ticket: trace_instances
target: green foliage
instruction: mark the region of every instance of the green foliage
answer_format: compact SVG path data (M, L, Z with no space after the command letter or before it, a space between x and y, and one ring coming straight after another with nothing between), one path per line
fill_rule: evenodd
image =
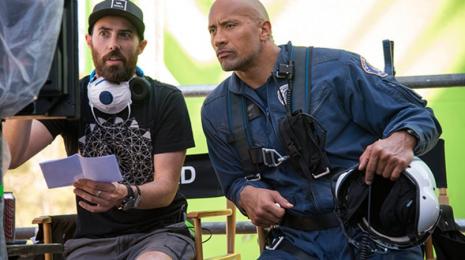
M195 1L199 8L204 14L206 16L208 15L210 7L213 4L214 0L195 0Z
M463 138L463 129L465 129L465 121L463 115L460 113L455 113L451 111L465 111L465 87L459 88L451 88L442 90L440 96L437 97L430 103L443 129L442 137L445 141L446 155L446 163L448 187L448 193L450 200L450 202L454 209L454 214L456 218L465 218L465 207L462 202L464 193L462 186L465 181L465 175L461 174L465 168L465 162L462 157L463 147L465 146L465 142Z
M459 15L461 15L461 13L465 8L465 1L461 0L448 0L444 2L442 10L439 12L437 17L436 22L430 29L432 30L430 31L439 31L451 20L455 17Z
M188 150L188 154L193 154L206 153L208 152L205 137L202 129L200 113L202 104L205 97L191 97L186 99L186 101L189 112L195 143L195 147Z
M454 214L456 218L465 218L465 205L459 201L463 200L464 193L461 186L465 181L465 176L461 174L465 166L465 162L461 156L465 142L463 138L463 129L465 129L465 119L461 114L453 111L465 111L465 86L457 88L445 88L440 90L440 94L435 97L429 102L441 124L443 131L442 138L445 139L446 155L446 161L448 188L448 193L450 202L454 209ZM422 46L429 46L433 44L436 39L444 29L452 26L456 32L460 32L462 27L465 22L465 1L461 0L449 0L444 3L443 7L436 18L425 32L425 36L420 39L425 41ZM451 63L450 71L461 73L465 72L465 51L461 51L460 55L455 56ZM456 44L465 45L465 37L462 35L452 36Z
M401 65L396 67L403 67L408 68L414 60L435 47L435 45L440 40L453 42L455 40L464 41L464 37L463 34L459 34L452 37L446 33L451 27L463 27L463 23L465 20L465 1L461 0L448 0L441 3L439 10L435 11L435 15L431 20L428 26L419 34L408 48L407 55ZM458 29L453 31L459 32L463 29L456 28ZM450 40L444 40L445 37L450 37Z
M216 60L206 64L200 64L192 59L189 54L184 51L181 46L173 36L171 33L165 30L164 35L165 44L164 55L164 61L167 68L181 85L204 84L215 84L219 82L222 75L222 72Z

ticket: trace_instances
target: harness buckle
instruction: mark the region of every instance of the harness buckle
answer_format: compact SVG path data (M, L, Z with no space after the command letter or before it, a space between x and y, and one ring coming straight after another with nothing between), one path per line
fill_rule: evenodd
M283 156L276 151L275 149L263 148L260 150L262 151L263 163L265 166L270 167L276 167L283 163L285 160L289 159L289 156Z
M329 167L325 167L327 168L322 172L317 174L314 174L312 173L313 178L316 179L317 179L324 176L329 174L330 172L330 171Z
M294 66L293 62L288 63L290 64L279 64L277 71L275 72L275 76L280 79L291 79L293 78Z
M248 181L256 181L261 180L261 174L259 173L255 174L253 174L243 177Z
M265 248L267 250L276 250L283 240L284 238L284 236L279 236L275 238L272 241L270 246L266 245Z
M317 179L329 174L331 171L330 172L329 167L325 167L327 168L323 171L317 174L312 173L313 178Z

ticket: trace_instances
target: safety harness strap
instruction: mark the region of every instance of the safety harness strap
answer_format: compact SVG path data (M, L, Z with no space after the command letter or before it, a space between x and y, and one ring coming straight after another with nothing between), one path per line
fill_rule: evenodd
M287 105L290 106L289 112L300 110L307 113L310 113L309 109L310 107L310 93L311 81L312 77L311 64L313 53L313 47L304 47L294 46L291 51L293 52L290 57L293 57L295 64L294 69L294 73L293 78L289 80L288 84L292 97L292 103Z
M280 244L279 244L275 250L281 250L285 251L293 256L295 259L300 260L318 260L318 258L316 257L311 256L301 249L297 247L287 240L285 239L283 239Z
M268 231L267 240L265 248L267 250L279 250L284 251L293 256L293 259L302 260L317 260L318 258L310 255L303 250L297 247L292 243L286 239L282 231L276 228L273 228Z
M250 142L248 128L248 116L245 99L235 94L230 91L227 91L227 98L228 120L228 126L232 134L228 141L228 142L233 144L238 152L241 162L243 168L246 173L253 174L257 173L258 169L257 164L251 161L252 157L250 155L249 148L251 147Z
M243 170L250 175L254 175L265 167L278 167L281 163L289 158L289 156L282 156L276 150L262 147L253 147L248 127L249 118L249 114L246 101L243 97L227 90L227 99L228 125L231 135L228 139L229 143L234 145L239 155ZM290 62L284 75L288 80L289 89L294 88L287 93L290 95L287 99L292 101L287 106L292 106L301 111L309 112L311 76L311 63L313 47L292 47L290 50ZM293 88L293 84L298 87Z
M324 229L333 228L339 226L340 224L339 220L334 212L312 216L299 216L286 213L279 226L284 226L296 229L308 231L320 230Z
M254 147L252 144L248 129L248 123L251 116L247 108L245 99L240 96L228 91L227 97L228 119L228 126L232 134L228 141L228 142L233 144L238 152L244 171L252 175L256 174L264 167L277 167L289 157L287 156L281 156L275 149L271 149L260 147Z

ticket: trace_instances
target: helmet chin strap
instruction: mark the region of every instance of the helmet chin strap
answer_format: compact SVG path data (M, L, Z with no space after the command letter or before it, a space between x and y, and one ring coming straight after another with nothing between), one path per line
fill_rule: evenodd
M383 254L387 253L388 249L383 247L373 246L370 242L370 235L360 227L360 232L362 233L360 241L355 240L353 237L348 234L348 230L346 230L344 223L340 218L338 218L340 222L342 232L343 232L349 243L353 245L356 248L360 250L359 259L368 259L369 256L374 253L379 254ZM367 198L368 202L367 209L367 217L368 227L371 223L371 209L372 189L372 185L368 185L368 193Z
M359 258L362 260L368 259L372 251L369 245L369 234L363 232L361 240L361 245ZM367 214L367 218L368 226L371 226L371 207L372 189L372 184L368 185L368 197Z
M371 207L372 191L372 187L371 183L368 187L368 199L367 216L367 220L369 225L371 225Z

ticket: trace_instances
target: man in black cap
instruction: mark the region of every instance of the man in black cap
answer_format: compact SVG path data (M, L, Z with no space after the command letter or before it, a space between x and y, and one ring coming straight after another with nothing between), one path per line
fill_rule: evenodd
M68 154L79 152L82 156L93 157L114 154L118 161L123 178L122 182L106 183L83 179L76 181L73 185L77 203L77 225L74 237L65 243L65 255L67 259L192 259L194 255L193 240L184 222L187 202L177 191L181 168L185 157L186 149L194 146L188 112L181 91L172 86L157 81L143 75L143 71L136 66L138 56L145 48L143 15L141 9L131 2L122 0L108 0L98 3L89 17L89 29L86 41L92 52L95 71L80 81L81 95L81 116L79 120L6 120L4 131L11 150L12 158L10 168L16 168L48 145L59 134L63 136ZM146 90L136 95L135 88Z

